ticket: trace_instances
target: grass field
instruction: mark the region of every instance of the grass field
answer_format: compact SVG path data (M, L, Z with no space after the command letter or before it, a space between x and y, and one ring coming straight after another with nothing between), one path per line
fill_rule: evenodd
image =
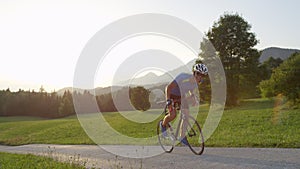
M219 125L213 134L206 142L206 146L231 147L279 147L300 148L300 109L285 109L280 105L275 105L274 100L266 99L253 99L241 102L241 106L231 109L225 110ZM96 124L97 128L93 129L93 132L97 133L97 138L90 139L82 128L76 116L60 119L55 119L51 120L35 118L21 117L0 117L0 144L11 145L17 145L34 143L69 144L96 144L92 141L103 144L133 144L121 139L117 139L106 130L100 130L104 124L98 122L99 113L85 116L89 124ZM156 124L161 118L160 114L162 110L153 110L142 115L142 116L155 119L150 122L140 123L135 123L115 112L111 113L103 113L104 118L112 128L120 133L129 137L139 138L152 137L156 140ZM204 124L207 115L208 105L202 105L198 117L199 124ZM126 116L130 117L142 112L125 112Z
M35 169L39 168L48 169L84 169L85 167L79 165L74 163L66 163L58 162L53 159L49 157L35 156L36 155L26 154L16 154L4 153L0 152L0 168L7 169Z
M250 100L243 102L240 107L225 111L221 121L218 127L211 138L207 141L207 145L211 146L232 147L279 147L300 148L300 109L289 110L285 109L279 105L276 105L273 100L258 99L256 100Z

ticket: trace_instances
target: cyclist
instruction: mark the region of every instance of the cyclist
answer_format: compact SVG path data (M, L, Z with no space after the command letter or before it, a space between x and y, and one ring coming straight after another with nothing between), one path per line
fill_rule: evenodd
M161 124L160 125L163 135L165 138L167 136L166 129L167 124L176 118L176 114L175 105L179 105L177 106L180 110L181 108L182 113L187 114L189 113L189 109L187 99L190 94L191 96L191 92L198 90L198 84L203 80L202 77L206 76L208 73L208 69L205 64L200 63L193 65L193 74L182 73L175 77L175 79L166 86L165 93L166 98L167 102L166 103L168 107L169 112L164 118ZM181 143L187 145L187 141L185 136L184 138L182 134Z

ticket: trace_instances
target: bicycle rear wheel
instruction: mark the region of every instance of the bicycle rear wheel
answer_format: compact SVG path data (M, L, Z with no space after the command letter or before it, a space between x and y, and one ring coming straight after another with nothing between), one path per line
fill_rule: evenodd
M168 153L172 152L172 151L174 147L175 138L174 136L172 127L169 125L167 128L166 132L166 136L163 136L163 134L161 130L160 124L162 121L161 119L158 123L157 128L157 134L159 143L164 151Z
M193 117L189 116L187 119L185 135L187 139L189 144L188 145L192 152L196 154L196 155L200 155L203 153L204 149L204 137L201 128L199 124Z

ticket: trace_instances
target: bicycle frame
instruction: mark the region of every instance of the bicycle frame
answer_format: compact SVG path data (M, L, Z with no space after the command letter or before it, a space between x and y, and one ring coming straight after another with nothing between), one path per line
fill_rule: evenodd
M176 141L182 141L182 139L185 139L186 141L184 144L188 146L191 150L191 151L197 155L201 155L203 153L204 149L204 139L201 128L199 124L196 120L194 120L196 119L188 114L186 114L181 109L179 113L180 114L179 119L175 133L171 124L171 122L168 123L167 127L170 133L169 132L169 137L161 137L160 133L161 129L160 125L161 125L162 120L160 120L158 124L157 131L159 142L163 149L168 153L172 152L173 149ZM166 115L170 114L169 113L167 109L169 105L166 105L163 112ZM178 114L179 108L178 110L176 106L172 105L173 106L174 106L175 113ZM164 143L164 139L165 140L167 144L162 143L162 140ZM196 138L196 143L195 140L192 138ZM166 140L170 139L170 142ZM176 127L176 124L173 126ZM193 140L195 141L190 142L192 140ZM197 142L197 140L199 141L201 142ZM169 142L170 144L167 143Z
M181 136L182 137L182 135L178 135L183 133L186 131L183 131L180 133L179 134L180 130L185 130L187 129L186 125L190 126L192 134L191 135L189 130L188 133L189 136L194 136L195 134L195 132L193 128L192 128L190 123L186 120L184 119L186 119L185 115L181 110L177 110L175 106L174 108L177 114L178 111L180 111L179 121L177 125L175 134L173 133L171 133L175 136L175 140L181 141L180 140L184 138L179 138L178 136ZM164 111L165 115L169 114L167 110L167 106L166 104ZM171 127L170 123L169 124Z

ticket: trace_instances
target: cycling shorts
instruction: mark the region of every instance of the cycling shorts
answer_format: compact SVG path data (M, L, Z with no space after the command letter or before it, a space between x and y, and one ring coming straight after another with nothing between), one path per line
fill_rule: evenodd
M186 99L181 99L181 96L179 96L171 94L170 99L172 99L174 103L174 107L178 109L176 110L184 109L188 109L188 107L189 109L188 104Z

